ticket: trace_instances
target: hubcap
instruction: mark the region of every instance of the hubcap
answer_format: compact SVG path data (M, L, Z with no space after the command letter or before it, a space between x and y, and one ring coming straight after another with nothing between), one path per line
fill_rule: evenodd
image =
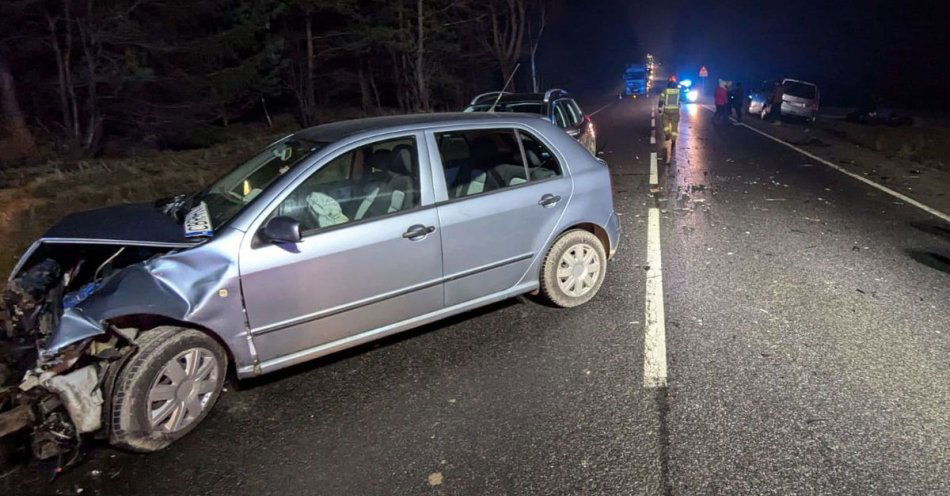
M600 261L596 251L592 246L584 243L578 243L570 247L560 258L556 275L559 288L565 293L573 297L581 296L589 292L597 282L600 270Z
M202 348L191 348L179 354L165 364L150 388L148 398L149 420L153 429L171 433L177 432L191 425L201 414L207 406L214 393L220 371L218 361L210 351Z

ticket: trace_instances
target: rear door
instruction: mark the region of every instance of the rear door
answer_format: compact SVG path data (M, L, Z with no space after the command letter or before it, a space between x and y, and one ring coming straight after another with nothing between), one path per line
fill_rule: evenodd
M451 306L520 286L530 286L537 278L525 277L528 268L552 236L571 194L572 186L559 158L548 145L531 131L513 128L464 128L429 132L430 153L433 158L433 182L436 193L443 251L445 306ZM534 156L532 165L526 165L528 154Z

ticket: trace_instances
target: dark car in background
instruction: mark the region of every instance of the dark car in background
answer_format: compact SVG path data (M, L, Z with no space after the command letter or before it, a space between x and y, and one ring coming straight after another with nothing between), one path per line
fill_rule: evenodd
M783 101L781 105L781 114L784 116L790 116L803 118L809 121L815 121L819 105L819 94L818 87L814 84L809 82L792 79L784 79L782 83L784 90Z
M770 101L775 82L766 80L750 91L747 95L747 104L746 108L748 114L753 115L762 116L764 110Z
M595 156L597 152L596 135L594 125L590 117L583 113L578 105L568 92L560 89L552 89L542 93L514 93L499 91L484 93L476 96L464 110L466 112L516 112L537 114L552 122L576 139Z

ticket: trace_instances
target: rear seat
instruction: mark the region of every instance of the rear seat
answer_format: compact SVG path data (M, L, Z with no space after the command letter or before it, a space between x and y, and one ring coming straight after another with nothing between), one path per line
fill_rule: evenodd
M472 163L462 166L457 177L454 197L468 196L526 182L524 167L506 162L506 158L493 141L486 139L476 139L471 145Z

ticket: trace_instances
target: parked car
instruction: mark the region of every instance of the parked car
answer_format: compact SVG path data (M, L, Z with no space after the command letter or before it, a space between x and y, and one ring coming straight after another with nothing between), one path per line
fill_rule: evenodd
M820 95L816 85L809 82L786 78L781 81L784 91L781 107L781 115L802 118L811 121L815 120L818 112ZM768 82L748 96L748 112L765 119L771 111L771 99L773 83Z
M781 105L781 115L786 116L800 117L813 122L816 118L819 106L819 94L818 87L813 83L792 79L784 79L782 83L784 90L783 101Z
M448 113L382 117L340 122L305 129L277 141L201 191L151 204L125 204L66 216L26 251L16 266L2 298L6 331L0 341L0 377L0 436L29 428L36 457L70 456L83 433L94 433L123 448L145 452L162 449L194 429L216 403L229 369L240 379L261 375L520 294L537 292L555 306L575 307L596 296L620 239L620 221L613 207L609 168L549 121L516 114Z
M751 115L762 116L763 111L769 102L771 97L774 86L774 81L764 81L746 95L747 102L746 107L747 113Z
M559 89L551 89L544 93L526 93L490 92L476 96L464 110L466 112L483 112L491 110L495 112L520 112L537 114L554 123L576 139L595 156L597 152L597 148L595 127L590 117L583 113L577 103L566 91Z

